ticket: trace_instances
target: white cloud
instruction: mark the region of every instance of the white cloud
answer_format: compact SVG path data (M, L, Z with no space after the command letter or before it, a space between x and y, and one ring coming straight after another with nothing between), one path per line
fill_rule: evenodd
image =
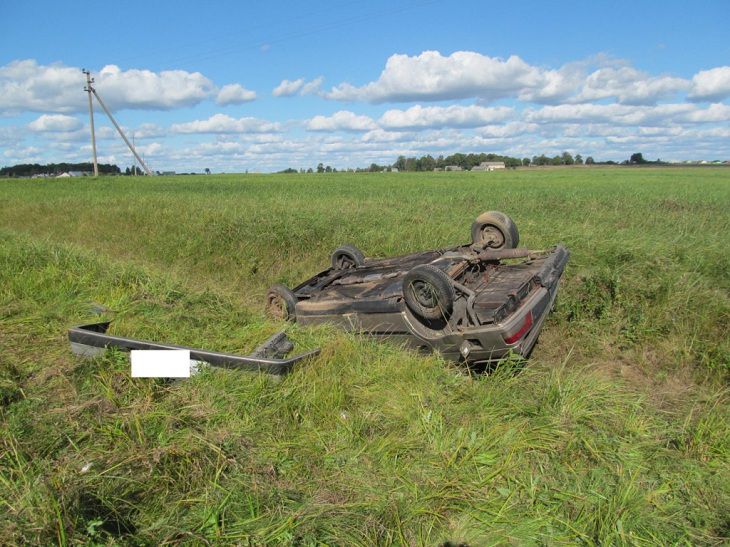
M549 104L589 102L612 98L623 104L636 105L651 105L692 89L692 96L700 100L718 100L730 95L730 67L722 67L697 74L693 83L685 79L668 75L654 76L631 67L627 62L600 55L581 61L569 62L556 70L535 66L514 55L506 59L491 57L472 51L457 51L446 57L437 51L426 51L414 56L398 54L390 56L378 79L359 87L345 82L322 94L325 98L342 101L362 101L374 103L451 100L470 98L489 100L504 98L516 98L523 101Z
M188 72L181 70L170 70L157 73L147 70L133 69L122 71L117 65L107 65L97 74L95 87L105 101L113 108L160 109L169 109L192 106L210 97L216 91L213 83L199 72Z
M35 163L41 156L41 148L33 146L16 146L18 147L8 148L3 152L3 156L12 160L16 163Z
M310 131L355 131L355 132L372 130L378 127L370 117L363 115L357 115L349 111L339 111L330 116L326 116L318 115L306 121L305 124L306 129Z
M690 100L707 101L718 101L730 97L730 66L724 66L698 72L692 79L692 87L689 94Z
M425 101L479 97L491 99L510 96L525 88L536 88L544 81L541 70L528 64L519 57L514 55L505 60L468 51L458 51L446 57L437 51L426 51L416 56L398 54L390 56L378 80L358 88L348 83L342 83L323 95L327 98L341 101L394 102Z
M582 89L578 95L572 98L572 102L586 102L609 98L616 98L620 103L642 105L654 104L657 100L673 96L682 91L686 91L690 86L690 82L685 79L667 76L654 77L628 66L608 67L597 69L586 77Z
M416 105L406 110L399 110L395 109L386 111L381 117L379 122L382 127L388 129L420 129L440 127L478 127L508 119L514 112L512 108L506 107L486 107L475 105L464 106L460 105L424 107L420 105Z
M541 129L538 124L515 121L502 125L491 125L478 129L477 133L482 136L488 138L508 138L537 132Z
M236 119L224 114L216 114L205 120L197 120L185 123L173 124L170 131L177 133L217 133L221 134L232 133L263 133L276 132L281 130L281 124L251 117L245 117Z
M156 142L151 142L153 143L142 145L137 145L136 148L138 153L144 157L154 157L159 156L163 153L164 149L160 143Z
M167 134L166 130L153 123L144 123L133 129L125 130L131 135L133 134L136 139L152 138L156 138L163 137Z
M303 77L295 80L283 80L272 92L273 95L277 97L288 97L296 95L303 95L314 94L320 91L323 80L322 76L307 82Z
M637 106L617 104L565 104L553 106L546 106L536 110L529 110L525 112L524 119L529 122L542 123L581 123L594 122L609 123L615 125L638 125L658 123L666 123L674 119L678 119L695 111L694 105L684 103L668 104L653 106Z
M256 92L247 89L239 84L229 84L222 87L218 93L215 101L220 105L242 104L243 103L252 101L256 99Z
M122 70L117 65L107 65L95 74L95 87L104 101L111 109L138 109L167 110L193 106L205 100L218 98L220 104L231 104L254 99L256 95L239 84L229 84L219 90L209 79L199 72L189 72L182 70L169 70L157 72L143 69ZM83 91L85 80L80 68L67 66L61 63L41 65L34 60L17 60L0 67L0 112L13 113L26 111L64 113L81 112L87 108L87 99Z
M693 110L682 117L682 121L697 123L708 123L725 122L730 121L730 105L719 103L710 104L707 108Z
M76 118L71 116L60 114L50 115L45 113L35 120L29 123L28 126L31 130L38 132L68 132L80 129L82 126L82 122Z
M33 60L13 61L0 68L0 111L7 112L34 111L39 112L65 112L82 111L86 104L86 98L83 92L83 78L79 69L68 67L59 63L44 66L40 66Z

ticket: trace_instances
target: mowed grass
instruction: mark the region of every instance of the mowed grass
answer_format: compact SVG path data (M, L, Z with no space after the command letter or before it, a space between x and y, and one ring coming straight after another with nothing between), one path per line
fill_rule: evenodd
M11 543L224 543L431 544L560 543L724 543L730 533L730 413L728 406L730 290L730 169L595 169L496 172L492 173L277 175L0 181L0 537ZM472 376L434 356L427 357L329 328L308 329L269 321L263 314L263 295L272 282L295 284L328 266L330 251L344 243L354 243L370 256L385 256L465 242L473 218L489 208L505 211L517 221L523 245L539 249L562 241L572 252L557 303L528 365L506 363L490 376ZM113 352L90 362L72 357L65 338L66 327L94 319L91 302L106 306L117 333L245 354L277 329L286 328L301 350L319 346L323 352L280 381L261 375L211 369L183 383L130 379L127 355Z

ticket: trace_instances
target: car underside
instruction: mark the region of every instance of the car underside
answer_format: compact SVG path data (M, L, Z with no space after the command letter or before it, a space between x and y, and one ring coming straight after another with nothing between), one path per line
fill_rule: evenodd
M545 319L553 305L561 276L569 256L567 249L561 245L542 251L515 248L520 237L512 220L502 213L494 211L480 215L472 226L472 244L390 258L368 259L355 247L346 244L332 254L332 267L303 282L292 290L282 285L272 286L267 298L267 306L272 315L305 325L332 323L346 330L392 339L415 349L439 351L446 359L476 364L498 361L511 353L527 357L534 346Z

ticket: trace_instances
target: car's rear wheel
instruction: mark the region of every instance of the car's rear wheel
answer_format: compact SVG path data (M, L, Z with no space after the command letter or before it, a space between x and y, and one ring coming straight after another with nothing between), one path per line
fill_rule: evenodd
M344 270L362 266L365 261L365 256L357 247L348 244L337 248L332 254L331 258L332 268L336 270Z
M487 249L509 249L516 248L519 242L519 234L516 225L512 219L504 213L497 211L490 211L480 214L471 227L472 244L480 248Z
M289 288L282 284L275 284L269 290L267 294L266 307L267 312L272 318L294 322L296 321L296 304L297 300L295 295Z
M431 265L426 264L415 267L406 274L403 281L403 295L407 306L415 315L423 319L430 320L446 319L451 315L456 294L452 281L446 273Z

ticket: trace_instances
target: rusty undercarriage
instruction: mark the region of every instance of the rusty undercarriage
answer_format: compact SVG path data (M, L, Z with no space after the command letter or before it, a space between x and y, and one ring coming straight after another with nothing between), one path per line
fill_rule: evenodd
M347 330L396 340L416 349L439 351L445 358L477 365L497 361L511 353L528 357L536 342L543 323L552 308L569 252L561 244L548 250L534 251L517 247L519 236L516 225L507 215L496 211L481 214L473 224L471 244L383 259L367 258L354 246L346 245L334 251L330 268L303 282L292 290L283 285L274 285L267 294L267 309L273 316L304 324L333 323Z

